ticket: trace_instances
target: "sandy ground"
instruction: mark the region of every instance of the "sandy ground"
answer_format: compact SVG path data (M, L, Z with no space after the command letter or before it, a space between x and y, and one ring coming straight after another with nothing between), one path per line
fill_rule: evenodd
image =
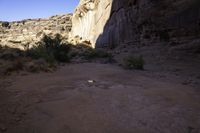
M58 71L51 73L42 73L30 74L22 73L5 79L1 79L0 90L0 133L75 133L200 133L200 92L197 85L193 86L186 83L179 76L167 74L163 75L157 75L147 71L133 71L125 70L117 66L108 64L88 63L82 64L72 64L61 67Z

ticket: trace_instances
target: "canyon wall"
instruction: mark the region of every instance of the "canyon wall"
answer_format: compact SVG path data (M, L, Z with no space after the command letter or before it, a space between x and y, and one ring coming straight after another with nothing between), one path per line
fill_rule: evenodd
M0 45L3 46L8 46L14 48L18 48L22 49L29 48L33 46L39 41L40 41L43 36L45 35L54 36L55 34L59 34L65 38L67 39L68 38L68 34L71 29L72 24L71 23L71 14L66 14L68 15L59 15L53 16L49 18L45 19L31 19L19 21L11 22L0 22Z
M107 0L103 1L97 0L80 0L80 2L75 11L72 18L72 30L70 34L72 41L78 39L78 41L88 41L93 45L91 46L95 47L95 43L98 36L102 33L103 33L103 28L110 16L112 1L113 0ZM79 43L75 41L74 43Z
M75 11L72 18L72 30L70 36L72 39L77 38L81 41L87 40L91 43L93 47L114 47L121 44L128 43L126 44L147 43L157 41L176 41L183 38L186 39L198 38L200 31L200 0L122 0L81 0Z

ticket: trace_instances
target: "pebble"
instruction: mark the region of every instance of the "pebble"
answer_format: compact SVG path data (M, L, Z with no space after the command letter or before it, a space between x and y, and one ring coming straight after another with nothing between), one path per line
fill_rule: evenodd
M94 83L96 81L92 80L88 80L88 83Z
M4 125L0 125L0 131L4 132L8 130L7 129Z
M18 117L16 118L15 119L16 123L17 122L21 121L21 119L22 118Z
M187 81L185 81L181 83L184 85L189 85L191 83Z
M42 99L37 99L36 98L35 103L41 103L42 101Z

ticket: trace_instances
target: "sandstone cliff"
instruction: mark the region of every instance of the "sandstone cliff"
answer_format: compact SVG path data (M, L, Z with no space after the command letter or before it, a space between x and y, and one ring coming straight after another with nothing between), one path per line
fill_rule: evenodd
M6 46L23 49L29 47L29 48L39 41L40 41L44 34L51 36L53 36L58 33L59 34L61 34L64 38L68 38L68 34L71 29L71 14L66 14L68 15L59 15L53 16L47 19L30 19L21 21L13 22L0 22L0 45Z
M86 40L91 42L93 46L94 47L95 47L95 43L98 37L102 32L103 34L103 29L105 25L109 18L110 14L111 7L112 1L110 0L103 1L97 0L80 0L80 2L75 11L72 18L72 30L70 36L72 38L72 42L74 38L78 38L83 41Z
M101 47L103 46L114 47L117 45L126 43L127 44L146 43L158 41L167 41L171 40L175 41L178 39L182 38L186 39L191 38L198 38L200 31L200 4L199 0L158 0L101 0L81 0L75 11L72 20L73 25L72 28L71 37L79 37L81 41L86 40L91 42L94 47Z

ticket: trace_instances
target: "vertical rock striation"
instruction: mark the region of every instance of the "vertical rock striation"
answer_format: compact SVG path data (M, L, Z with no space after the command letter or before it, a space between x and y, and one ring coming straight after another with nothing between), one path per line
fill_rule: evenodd
M112 0L107 0L103 1L97 0L80 0L80 2L75 11L72 18L72 25L71 38L75 38L79 37L81 39L79 40L86 41L84 40L90 41L93 46L94 47L96 46L94 45L99 35L99 34L103 33L103 30L104 26L108 20L110 15L111 9Z
M87 40L91 42L94 47L114 47L120 44L128 43L132 44L139 43L148 43L154 41L163 41L174 40L182 38L193 38L199 37L200 29L200 2L197 0L161 0L163 1L155 0L100 0L81 0L75 11L72 20L72 31L70 36L73 38L78 36L82 41Z

